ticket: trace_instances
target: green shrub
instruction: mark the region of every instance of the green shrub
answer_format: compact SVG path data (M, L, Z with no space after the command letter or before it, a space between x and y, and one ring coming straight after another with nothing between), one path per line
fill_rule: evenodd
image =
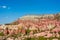
M42 37L38 37L38 40L48 40L46 38Z
M4 36L3 31L2 33L1 31L0 36Z

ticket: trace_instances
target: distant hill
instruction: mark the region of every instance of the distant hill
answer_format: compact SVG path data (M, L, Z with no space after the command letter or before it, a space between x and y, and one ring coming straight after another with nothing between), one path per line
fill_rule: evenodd
M8 25L16 25L20 23L21 21L22 23L22 20L26 21L24 20L29 20L33 21L43 19L51 19L49 20L53 19L51 20L56 20L60 21L60 13L56 13L58 14L53 14L41 15L28 15L20 17L20 18L13 22L9 24L5 24Z

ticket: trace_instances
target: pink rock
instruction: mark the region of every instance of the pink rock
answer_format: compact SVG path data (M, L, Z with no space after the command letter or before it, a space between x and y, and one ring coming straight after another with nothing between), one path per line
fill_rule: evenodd
M52 37L52 34L50 33L48 33L47 36L43 36L47 38Z

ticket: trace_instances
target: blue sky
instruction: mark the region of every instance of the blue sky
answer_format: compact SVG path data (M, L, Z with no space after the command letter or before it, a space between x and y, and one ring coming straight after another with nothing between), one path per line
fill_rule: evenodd
M20 17L24 15L31 14L52 14L60 12L60 0L0 0L0 24L3 24L12 22Z

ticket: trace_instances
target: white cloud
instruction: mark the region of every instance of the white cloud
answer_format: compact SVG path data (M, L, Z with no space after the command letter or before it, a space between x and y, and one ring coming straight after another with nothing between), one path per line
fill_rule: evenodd
M6 6L0 6L0 8L4 8L5 10L5 8L10 9L10 7Z
M7 6L2 6L2 8L7 8Z
M0 6L0 8L7 8L7 6Z

